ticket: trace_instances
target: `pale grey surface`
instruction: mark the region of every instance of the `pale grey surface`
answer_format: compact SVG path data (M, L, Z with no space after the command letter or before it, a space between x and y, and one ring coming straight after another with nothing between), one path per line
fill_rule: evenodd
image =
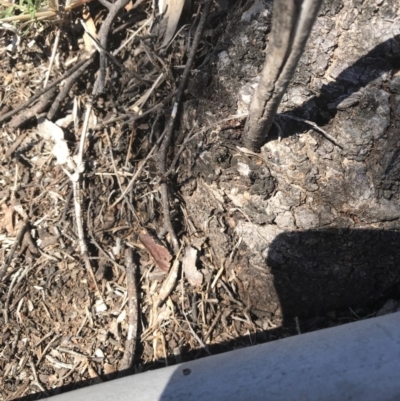
M123 401L133 400L140 401L172 400L177 401L230 401L249 400L288 401L292 400L339 401L349 400L376 401L400 400L400 394L400 312L380 317L357 322L235 351L128 377L53 397L52 401L108 401L112 400Z

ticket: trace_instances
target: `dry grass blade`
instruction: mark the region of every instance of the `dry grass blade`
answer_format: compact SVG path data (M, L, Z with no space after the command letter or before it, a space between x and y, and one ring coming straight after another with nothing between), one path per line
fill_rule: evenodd
M93 0L76 0L78 1L73 1L68 3L65 7L64 10L66 11L70 11L74 9L83 5L84 4L91 2Z
M24 8L4 1L0 2L0 5L9 7L20 8L23 12L19 15L2 18L1 17L0 22L6 23L9 22L25 22L46 21L59 20L63 19L62 11L55 0L48 0L48 6L34 10L30 12L26 12ZM89 2L93 0L79 0L68 3L64 8L63 11L68 12Z
M35 13L34 17L32 19L32 15L24 13L17 16L8 17L0 19L0 22L6 23L9 22L24 22L28 21L35 22L33 21L52 20L56 18L57 18L57 12L48 8L44 8L46 9L42 9Z

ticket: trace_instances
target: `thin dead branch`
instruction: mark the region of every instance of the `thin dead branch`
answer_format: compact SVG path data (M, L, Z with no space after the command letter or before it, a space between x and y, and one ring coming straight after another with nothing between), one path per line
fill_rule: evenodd
M0 116L0 123L4 122L26 108L32 103L38 99L43 95L53 89L65 79L72 74L78 69L85 63L89 60L93 61L95 53L93 53L81 60L75 65L68 70L59 78L54 81L43 89L38 92L30 98L27 101L11 111Z
M171 220L169 201L168 186L165 180L164 176L167 172L167 156L169 147L172 140L176 119L190 73L205 24L208 15L212 4L211 0L207 0L204 6L200 20L196 30L189 56L182 76L180 82L179 87L173 106L170 118L164 132L164 138L161 144L157 157L158 170L162 180L163 180L160 185L160 191L162 199L162 206L164 217L164 228L170 234L173 249L176 254L179 249L179 242L176 236Z
M134 175L125 189L118 199L111 205L110 204L110 209L114 208L121 200L123 200L126 195L131 189L142 171L148 160L155 152L156 148L157 149L158 144L154 145L146 157L140 163Z
M222 310L219 310L208 330L205 336L204 337L204 342L206 343L213 331L216 325L220 319L222 314Z
M159 293L159 295L157 303L157 307L160 307L162 304L167 298L174 288L177 280L178 276L180 261L179 259L183 246L181 246L170 269L168 276L164 281Z
M102 3L103 5L107 4L106 7L110 10L106 18L103 23L98 35L100 45L103 49L107 49L108 36L113 22L118 13L128 4L130 0L118 0L112 4L105 1ZM104 93L105 84L107 61L107 55L104 51L100 51L100 69L98 77L96 81L95 88L97 89L97 93Z
M137 267L133 259L133 249L127 248L125 252L126 266L126 274L128 298L128 330L124 353L123 357L120 364L120 370L126 370L131 368L135 354L137 338L138 322L138 310L139 306L138 303L137 280L136 281L137 273Z
M302 122L312 127L312 129L321 134L327 139L335 145L341 149L343 149L343 146L338 143L331 135L321 128L315 123L311 121L287 114L280 114L277 116L281 117L296 120L294 121Z
M0 280L1 282L13 258L15 252L18 246L19 245L20 245L28 226L28 220L24 220L26 221L21 222L21 224L15 241L10 251L5 260L4 264L0 269Z
M47 120L53 120L60 106L63 101L67 96L70 90L74 84L77 80L89 66L94 60L90 59L85 61L77 70L66 79L63 87L56 97L50 109L47 114Z
M83 227L82 202L81 177L85 169L83 158L84 158L84 152L90 116L92 111L92 101L89 101L86 108L85 117L80 139L78 155L76 159L75 170L73 174L69 173L64 167L64 171L70 179L72 183L74 199L76 224L78 233L78 241L81 254L84 260L86 269L92 279L98 299L96 306L97 311L103 311L107 309L107 307L100 292L90 261Z
M19 135L14 143L9 147L4 156L4 159L6 159L12 156L14 153L22 143L24 141L28 134L27 132L22 133L24 134Z
M22 112L13 118L9 124L10 129L16 129L20 127L25 123L32 119L45 110L51 102L54 96L56 91L56 89L54 86L52 89L45 93L43 95L37 103L29 109Z

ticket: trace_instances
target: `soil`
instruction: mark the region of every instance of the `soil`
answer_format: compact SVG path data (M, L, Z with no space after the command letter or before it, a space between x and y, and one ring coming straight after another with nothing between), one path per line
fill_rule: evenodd
M173 224L182 246L182 257L173 254L169 237L165 235L154 148L171 113L172 102L198 19L187 10L181 22L186 24L167 49L161 49L163 24L159 16L150 24L152 2L144 1L131 11L123 11L115 21L107 49L114 52L141 27L142 31L115 56L122 66L109 62L105 93L94 100L84 152L85 167L81 187L82 221L88 259L81 253L77 211L67 166L58 164L45 128L56 131L55 123L62 127L65 141L72 154L77 154L84 118L98 69L98 58L82 72L53 117L45 116L63 84L37 110L27 108L3 125L0 136L0 252L1 264L0 400L32 400L118 377L242 347L399 310L399 204L400 52L399 6L395 2L325 1L305 53L277 117L276 124L260 154L245 150L240 139L247 110L264 58L271 18L271 1L251 0L232 2L226 11L215 8L209 17L181 111L169 157L170 171L168 178ZM11 46L16 37L11 31L2 31L0 60L2 72L0 118L43 88L57 26L47 23L27 31L16 47ZM77 10L60 27L61 37L49 82L57 79L86 52ZM98 30L107 12L98 2L90 2L89 12ZM137 325L135 343L127 341L128 330ZM160 297L169 281L173 284L162 303ZM175 266L180 267L176 281L170 278ZM95 286L87 261L95 273ZM32 118L20 124L30 111ZM134 360L127 364L131 352Z
M205 221L209 222L207 235L220 263L224 263L227 270L243 284L240 293L250 311L258 315L309 316L347 306L354 306L374 301L399 283L397 242L400 217L398 139L399 124L397 87L399 78L400 43L394 31L393 21L400 12L396 4L382 6L344 1L325 3L277 118L277 128L259 154L252 154L242 149L241 140L242 125L218 128L192 140L182 158L187 170L180 174L183 197L196 227L205 231ZM221 119L226 109L232 115L245 113L262 59L263 40L268 25L269 5L259 1L246 10L240 7L227 23L212 60L198 75L212 77L208 86L200 85L205 119ZM228 254L235 251L235 257L226 260Z

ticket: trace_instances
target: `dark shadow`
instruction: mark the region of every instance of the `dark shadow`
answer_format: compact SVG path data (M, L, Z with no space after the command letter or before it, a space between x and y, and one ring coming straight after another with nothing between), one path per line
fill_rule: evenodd
M335 102L340 102L367 85L379 78L385 73L395 69L400 68L400 35L396 35L375 47L353 64L340 73L335 81L321 87L321 95L312 98L293 111L294 112L302 112L310 113L316 102L320 108L321 107L328 110L328 103L334 103L330 108L331 114L335 114ZM311 113L309 115L303 117L311 117Z
M284 317L299 316L313 316L333 309L345 307L353 307L373 301L380 294L384 294L396 283L400 282L400 232L392 231L353 229L341 229L329 228L299 232L286 232L276 236L269 249L267 263L274 277L274 285L279 298Z
M400 68L400 35L396 35L375 47L364 56L359 59L353 64L340 73L335 81L321 87L319 96L314 96L300 106L284 113L281 116L288 114L312 121L322 126L327 124L337 113L337 106L353 94L372 82L381 78L384 73ZM297 134L305 130L311 128L307 125L282 117L278 120L283 126L283 131L289 136ZM353 104L358 104L356 99Z
M336 320L344 324L358 319L349 312L349 307L357 308L360 318L364 318L380 308L389 297L399 297L398 286L400 279L400 231L330 229L314 230L299 232L288 232L278 235L271 244L266 261L274 275L274 282L284 316L283 326L234 339L234 340L208 346L208 352L213 355L263 343L298 334L298 328L303 333L332 326L329 312L333 303L338 306L335 310ZM133 369L110 375L104 375L94 380L70 384L45 393L38 393L17 399L21 401L31 401L67 392L133 374ZM182 353L178 359L172 356L168 357L168 366L209 356L205 349L199 349ZM166 367L166 360L160 360L143 366L142 372ZM159 400L174 399L167 387ZM297 328L293 316L300 316ZM182 376L182 369L177 369L175 375Z
M285 320L282 329L293 323L291 316L315 316L330 309L332 303L346 308L362 304L367 305L369 301L376 300L377 294L387 294L400 280L400 231L323 229L300 232L289 232L278 235L271 244L266 261L273 273L275 286L278 295ZM169 380L169 383L182 382L182 377L192 372L185 366L176 368ZM173 400L177 386L167 384L159 400ZM223 372L219 371L218 364L215 364L215 373L219 378L223 377ZM299 326L303 327L307 320L299 319ZM268 338L276 330L263 332ZM269 378L259 377L260 382L268 382ZM201 376L201 368L197 365L197 374ZM188 398L193 399L190 395L190 389L187 389ZM209 393L205 392L206 398L210 399ZM242 386L244 397L247 392ZM197 388L195 394L201 393ZM287 366L289 370L294 367ZM240 368L236 371L240 374Z
M235 339L236 344L241 341L250 345L258 344L280 338L282 334L291 335L297 334L294 317L299 317L299 327L303 333L333 325L327 316L334 315L343 323L351 322L349 315L342 312L351 308L365 311L364 317L379 309L387 298L399 298L400 266L400 232L364 229L329 228L300 232L288 232L278 235L270 245L266 261L274 277L274 285L280 304L284 320L281 329L267 330L259 334L252 343L245 337ZM300 106L284 113L312 121L321 126L326 125L337 113L339 104L364 87L377 81L377 87L381 87L380 79L382 75L400 67L400 35L394 37L378 45L338 75L336 81L323 86L319 95L313 97ZM298 134L311 127L283 117L278 119L288 136ZM175 398L167 384L160 400L170 400ZM177 381L185 372L177 368L169 382ZM398 150L394 149L389 159L397 158ZM209 348L213 351L226 345L233 345L228 343Z

